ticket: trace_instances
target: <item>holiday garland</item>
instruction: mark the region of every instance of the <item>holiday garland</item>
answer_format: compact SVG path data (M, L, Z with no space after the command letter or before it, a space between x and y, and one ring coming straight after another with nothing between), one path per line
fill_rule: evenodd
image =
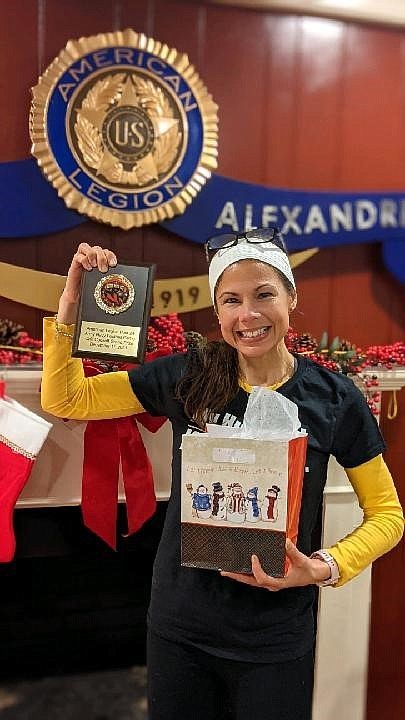
M286 339L287 347L293 352L304 354L317 363L334 371L346 374L358 374L368 368L389 370L396 366L405 366L405 343L400 341L390 345L371 346L365 350L344 339L335 336L329 344L327 332L324 332L320 341L318 341L308 333L300 335L290 327Z
M401 341L393 344L380 346L374 345L364 350L347 340L336 337L329 343L327 333L324 332L319 342L308 333L299 335L290 327L286 339L286 344L290 351L305 355L315 362L333 371L356 376L362 384L364 394L371 411L375 416L379 416L381 395L378 389L379 385L378 376L370 374L369 370L381 371L405 366L405 343Z
M377 379L369 374L362 376L364 370L387 370L405 366L405 344L402 340L389 345L373 345L364 350L347 340L335 337L329 343L328 334L324 333L319 341L308 333L299 334L290 327L285 340L289 351L305 355L315 362L333 371L349 375L357 375L363 380L370 407L375 413L379 399ZM167 353L184 352L191 347L199 347L206 343L206 339L198 332L185 330L181 320L176 313L151 318L148 329L147 344L147 354L160 351ZM7 319L0 320L0 365L7 366L40 363L42 359L42 340L31 338L22 325Z
M42 363L42 340L35 339L29 336L22 325L8 319L0 319L0 365L23 365L29 363Z
M158 351L175 352L185 352L187 348L200 346L206 342L205 338L199 333L194 331L186 331L179 317L175 312L168 315L151 318L148 328L147 341L147 353ZM9 366L42 363L42 340L31 338L22 325L8 319L0 319L0 365Z

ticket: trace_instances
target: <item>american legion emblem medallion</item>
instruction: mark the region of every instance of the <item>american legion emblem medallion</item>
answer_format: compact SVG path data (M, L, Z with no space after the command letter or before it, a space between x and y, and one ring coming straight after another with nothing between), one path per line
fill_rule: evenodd
M130 308L135 298L135 290L129 279L122 275L110 275L102 279L97 283L94 294L97 305L108 314L116 314L124 312Z
M30 132L33 154L45 175L69 207L100 221L126 229L164 220L183 213L216 168L218 129L217 107L187 56L157 41L128 29L70 41L41 77L34 88L30 114Z

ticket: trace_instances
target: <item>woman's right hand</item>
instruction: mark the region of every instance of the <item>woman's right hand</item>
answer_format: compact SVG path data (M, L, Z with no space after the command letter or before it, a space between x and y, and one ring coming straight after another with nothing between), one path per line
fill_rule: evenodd
M114 267L117 263L116 255L110 249L104 249L99 246L91 246L86 243L81 243L73 257L68 273L65 287L60 299L57 318L59 322L68 324L75 321L77 306L79 300L79 296L82 274L85 271L90 271L94 268L98 268L101 272L106 272L109 267Z

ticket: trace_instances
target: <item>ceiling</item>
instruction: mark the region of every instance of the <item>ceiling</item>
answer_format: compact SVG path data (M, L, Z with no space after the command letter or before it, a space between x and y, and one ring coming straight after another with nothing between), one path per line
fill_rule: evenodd
M211 4L236 6L264 10L273 10L285 12L293 12L301 14L307 14L374 23L399 27L405 27L405 0L210 0Z

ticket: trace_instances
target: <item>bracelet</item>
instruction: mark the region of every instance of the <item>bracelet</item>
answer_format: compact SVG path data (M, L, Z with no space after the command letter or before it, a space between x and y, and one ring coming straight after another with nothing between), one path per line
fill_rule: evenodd
M66 332L65 332L62 330L61 329L56 316L55 317L55 330L57 335L66 337L70 339L73 339L73 334Z
M323 587L333 585L337 583L340 577L339 567L336 561L331 554L326 551L322 549L315 552L311 554L310 559L319 559L325 562L329 566L331 573L330 577L327 579L316 583L318 587Z

